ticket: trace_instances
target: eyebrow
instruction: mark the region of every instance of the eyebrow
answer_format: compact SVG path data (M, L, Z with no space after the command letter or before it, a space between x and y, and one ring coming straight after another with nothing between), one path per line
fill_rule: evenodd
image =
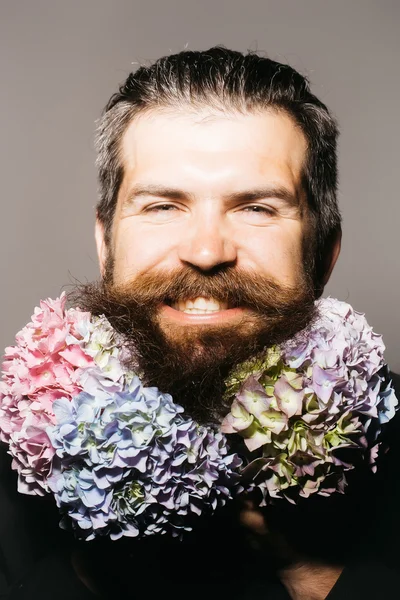
M297 194L292 192L283 186L275 185L270 185L254 189L235 192L226 195L222 198L226 203L231 204L245 202L252 202L264 199L275 198L282 200L290 206L299 206L299 199ZM130 204L140 197L150 197L164 198L172 200L193 200L193 194L177 188L149 184L151 185L138 185L133 187L128 194L124 203Z

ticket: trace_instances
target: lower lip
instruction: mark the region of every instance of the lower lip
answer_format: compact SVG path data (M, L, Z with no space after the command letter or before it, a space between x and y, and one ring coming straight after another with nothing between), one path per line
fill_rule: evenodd
M243 318L244 309L238 308L223 310L205 314L190 314L173 308L168 305L163 305L160 312L163 319L186 325L212 324L224 321L232 321L236 320L238 321Z

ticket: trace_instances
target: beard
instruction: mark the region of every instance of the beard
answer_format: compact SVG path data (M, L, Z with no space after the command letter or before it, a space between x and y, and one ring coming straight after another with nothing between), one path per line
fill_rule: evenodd
M229 410L229 405L224 402L225 381L231 370L240 363L263 352L266 348L285 342L301 331L306 331L315 317L315 291L312 276L305 268L295 287L287 287L270 278L233 267L224 267L207 274L188 266L174 271L161 271L141 274L123 284L114 284L112 277L113 266L110 260L104 281L79 285L69 296L74 305L95 315L105 315L123 340L126 367L138 373L145 385L157 387L161 392L171 394L175 402L183 406L186 412L201 424L219 423ZM226 322L215 325L165 325L160 317L160 306L199 296L226 302L230 308L244 308L241 320L233 325Z

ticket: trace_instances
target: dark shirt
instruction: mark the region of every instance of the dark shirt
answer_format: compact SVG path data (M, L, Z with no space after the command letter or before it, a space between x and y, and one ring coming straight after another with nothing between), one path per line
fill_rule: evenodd
M195 530L182 541L170 539L165 536L135 540L77 542L69 532L62 531L58 526L59 515L50 499L24 496L16 492L16 474L11 470L9 456L2 450L0 459L0 599L15 600L92 600L97 597L81 582L72 566L71 557L75 556L87 577L94 581L101 598L130 600L155 597L175 600L196 598L242 600L289 600L289 595L274 574L269 555L261 549L254 550L248 542L248 535L239 525L234 509L227 507L212 518L200 520ZM346 566L326 600L382 600L400 598L399 544L400 540L400 411L385 429L384 442L391 448L383 457L377 474L357 477L343 496L328 499L311 497L298 506L280 506L266 509L268 524L285 535L291 546L307 559ZM393 376L398 398L400 398L400 376Z

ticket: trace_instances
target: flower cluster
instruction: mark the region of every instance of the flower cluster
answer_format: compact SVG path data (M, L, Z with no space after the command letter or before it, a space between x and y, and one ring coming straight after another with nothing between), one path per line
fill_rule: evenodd
M383 359L384 346L381 336L374 333L362 314L356 312L346 303L329 298L318 301L318 319L307 333L296 336L280 348L270 348L265 356L255 358L240 366L227 382L227 395L233 399L231 410L222 423L222 432L240 434L251 453L250 463L245 469L263 492L263 505L271 498L284 497L293 502L297 495L306 497L314 493L328 495L335 491L343 492L346 482L345 472L353 467L343 450L355 449L368 456L374 469L378 445L377 440L382 424L392 418L398 403L388 377L388 371Z
M191 420L182 416L183 409L173 403L170 396L161 394L156 388L144 388L139 380L136 376L123 392L109 395L101 400L84 392L70 402L65 399L56 401L53 405L58 425L48 429L48 433L63 468L54 470L49 482L59 507L71 516L76 526L87 532L89 540L97 534L109 533L114 540L122 535L133 536L152 533L179 532L185 525L184 517L223 505L239 482L238 471L242 461L235 455L229 455L225 438L221 433L198 425Z
M188 528L185 518L223 505L239 485L239 473L242 462L236 454L228 454L225 436L211 427L202 427L182 415L183 409L173 403L170 396L161 394L154 388L144 388L134 373L126 371L122 363L123 342L104 316L94 317L82 311L65 307L66 298L63 294L59 299L43 301L35 311L31 321L17 336L15 347L6 348L0 392L0 439L8 444L13 460L12 467L18 471L18 487L21 492L31 494L53 493L62 512L72 518L72 524L86 540L99 535L109 535L114 539L124 535L147 535L151 533L179 532L183 528Z
M383 358L384 346L381 337L373 332L362 315L354 311L348 304L331 299L318 300L318 320L308 329L281 346L272 348L240 365L226 381L226 397L232 401L231 409L219 428L197 425L170 396L154 388L145 387L135 373L124 368L124 342L104 316L95 317L78 309L67 309L63 294L59 299L42 301L28 324L16 337L16 345L6 349L0 386L0 440L8 444L13 468L17 470L19 491L38 495L53 494L63 517L86 540L105 534L114 539L124 536L138 536L169 532L174 536L189 528L192 516L212 511L243 490L257 486L263 493L263 505L273 498L285 497L291 501L315 493L327 495L335 491L342 492L346 483L345 472L355 465L349 458L349 450L369 460L374 469L381 426L393 416L397 403ZM225 434L237 434L243 438L249 454L241 457L230 449Z
M8 443L13 460L13 467L19 471L19 491L43 494L46 490L46 478L50 470L54 452L46 433L46 427L55 422L52 407L54 401L61 397L73 398L81 389L78 381L81 370L94 364L92 357L84 352L81 347L90 323L90 315L77 310L65 311L65 296L55 301L42 301L39 308L35 309L31 322L16 335L16 346L6 348L3 366L3 378L0 389L1 404L0 409L1 426L0 431L1 440Z
M123 370L118 358L121 351L121 341L104 316L91 319L91 314L75 309L65 309L66 297L64 293L59 299L42 301L35 311L30 322L16 335L16 346L6 348L3 365L3 379L0 384L0 439L9 444L14 469L18 471L19 478L18 483L19 491L42 495L48 491L47 478L51 470L54 451L46 432L47 427L55 423L53 405L56 400L63 398L70 400L84 390L97 396L122 389L124 378Z

